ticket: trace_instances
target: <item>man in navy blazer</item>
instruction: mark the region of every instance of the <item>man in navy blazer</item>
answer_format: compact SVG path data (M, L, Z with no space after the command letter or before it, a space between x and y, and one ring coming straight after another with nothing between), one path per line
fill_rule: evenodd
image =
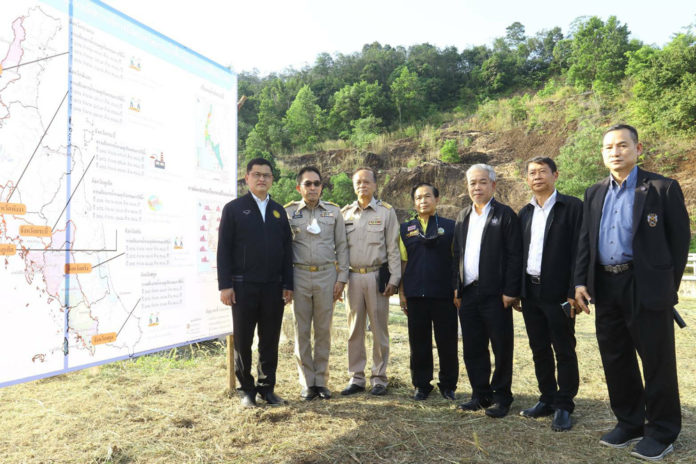
M465 363L472 390L472 400L459 405L460 409L470 411L486 408L485 414L494 418L505 417L513 400L511 389L514 333L511 307L520 295L521 241L518 217L509 206L497 202L494 198L496 176L492 167L484 164L475 164L467 172L467 185L472 204L461 211L455 224L453 244L453 287L455 291L455 304L459 309ZM495 367L492 377L489 349L490 342L495 358Z
M235 372L240 386L242 407L255 407L257 394L270 405L284 404L284 400L274 393L278 355L278 347L284 308L293 298L292 238L290 226L284 208L270 198L269 192L273 177L270 161L258 157L248 162L245 180L250 189L248 193L226 204L222 212L217 253L218 281L221 303L232 306L235 359ZM258 356L256 385L251 372L252 354L251 350L255 330L258 325Z
M602 155L610 176L587 189L585 193L583 222L579 240L575 274L576 302L583 311L589 313L587 302L594 302L596 310L596 332L612 409L618 420L616 427L600 439L600 444L621 449L637 441L631 455L648 460L659 460L672 451L674 442L682 428L674 340L673 309L677 301L677 292L687 260L690 238L689 219L681 189L676 181L641 169L636 166L642 148L636 129L627 125L616 125L608 129L603 138ZM641 378L636 353L641 357L645 387Z

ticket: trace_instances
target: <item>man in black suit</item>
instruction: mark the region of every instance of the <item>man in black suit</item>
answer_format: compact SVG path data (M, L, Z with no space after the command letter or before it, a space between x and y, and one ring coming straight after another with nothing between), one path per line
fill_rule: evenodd
M682 429L674 342L673 309L677 301L677 292L686 263L690 239L689 220L680 186L676 181L638 168L636 164L642 149L636 129L627 125L617 125L608 129L603 138L602 152L604 163L612 175L587 189L585 195L583 222L579 240L575 276L577 305L588 314L587 302L594 302L596 310L596 332L612 409L618 420L617 426L600 439L600 444L621 449L638 441L631 454L645 460L658 460L673 451L673 443ZM635 352L641 357L645 382L644 387Z
M513 354L513 325L511 307L520 293L521 241L518 217L511 208L493 199L496 177L493 167L483 164L475 164L467 170L468 191L473 204L463 209L456 220L453 243L453 286L456 290L454 301L459 310L465 364L472 389L472 400L457 406L463 410L471 411L486 408L486 415L496 418L505 417L513 400L511 389ZM492 378L489 350L489 341L495 357L495 368Z
M532 200L519 211L522 234L522 311L533 357L536 375L541 396L533 407L523 410L520 414L526 417L535 418L554 414L552 429L556 431L568 430L572 427L571 416L574 409L574 398L578 391L579 382L578 363L575 349L574 320L571 316L570 308L575 305L573 275L578 236L582 217L582 203L579 199L561 194L555 188L558 172L554 160L544 157L535 157L528 161L526 167L526 180L533 193ZM566 311L561 307L566 302Z
M257 394L270 405L284 404L284 400L274 393L279 341L284 305L290 303L293 294L292 241L291 232L285 211L281 205L272 200L268 194L273 178L270 161L258 157L248 162L245 180L249 188L249 192L225 205L221 219L217 254L218 278L221 302L232 307L234 333L235 371L242 395L241 403L245 407L255 407ZM256 386L251 371L251 348L257 324L259 341Z

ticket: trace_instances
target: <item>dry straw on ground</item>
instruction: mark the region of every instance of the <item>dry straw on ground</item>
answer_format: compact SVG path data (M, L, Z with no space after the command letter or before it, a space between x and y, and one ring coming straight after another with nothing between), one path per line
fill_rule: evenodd
M223 347L218 343L195 346L16 386L0 389L2 420L0 427L0 463L439 463L636 463L627 450L608 449L597 445L600 434L614 425L594 336L593 317L580 316L577 326L578 352L581 365L581 382L572 431L558 434L550 430L550 419L526 420L516 413L536 402L536 380L521 316L515 313L515 365L513 385L515 400L510 416L495 421L481 413L462 413L435 392L425 403L411 400L406 318L393 306L390 323L392 349L389 372L391 379L389 395L377 398L362 394L347 398L337 395L329 401L315 400L308 403L299 401L299 388L290 339L281 343L277 392L291 402L286 406L242 410L236 397L224 391L226 367ZM677 331L678 358L684 430L675 445L675 453L665 460L669 463L696 463L696 378L695 373L696 301L690 300L679 306L690 328ZM337 393L346 383L346 318L342 307L336 309L330 388ZM470 391L463 365L457 395L460 402L467 398Z

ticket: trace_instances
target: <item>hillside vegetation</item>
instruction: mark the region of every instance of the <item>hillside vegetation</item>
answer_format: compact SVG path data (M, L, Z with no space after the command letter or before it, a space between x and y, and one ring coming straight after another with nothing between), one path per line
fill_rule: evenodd
M683 186L691 216L696 217L696 188L691 161L696 151L696 36L689 27L678 33L662 49L630 38L629 27L615 18L579 17L566 34L557 27L528 36L522 23L514 23L490 46L482 45L460 50L423 44L404 48L374 43L351 55L320 54L313 66L262 77L250 73L239 75L239 93L249 98L239 114L239 141L240 167L250 158L262 156L273 161L276 173L273 197L282 202L296 198L294 174L303 164L318 164L328 179L324 197L343 205L353 199L349 176L355 167L367 165L379 170L380 195L397 207L403 219L410 207L408 192L415 181L428 180L443 188L443 214L454 212L468 202L462 179L464 171L473 163L484 162L494 165L501 176L497 196L517 208L529 199L520 174L528 157L539 154L555 158L561 172L559 189L580 197L586 187L606 174L600 159L601 134L607 126L622 121L636 126L646 147L641 162L646 167L678 179Z

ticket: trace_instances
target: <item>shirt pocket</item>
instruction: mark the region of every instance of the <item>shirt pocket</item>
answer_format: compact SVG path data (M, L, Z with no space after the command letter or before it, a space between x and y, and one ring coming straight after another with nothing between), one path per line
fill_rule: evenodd
M368 224L366 228L367 233L367 237L368 243L373 244L381 244L384 240L384 223L383 221L379 224Z

